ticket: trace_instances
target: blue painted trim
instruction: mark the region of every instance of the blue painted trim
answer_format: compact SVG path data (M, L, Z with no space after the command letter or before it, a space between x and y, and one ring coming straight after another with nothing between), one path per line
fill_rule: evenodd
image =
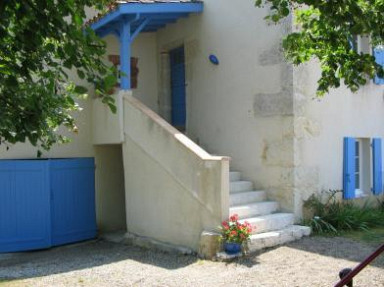
M118 25L121 20L130 22L132 26L141 27L139 31L151 31L154 29L162 28L169 23L174 23L177 19L187 17L191 13L199 13L203 12L203 3L164 3L144 4L136 3L138 4L126 3L124 4L120 4L116 10L106 15L96 22L89 26L101 37L104 37L110 33L114 33L115 29L105 27L111 25L113 26ZM133 25L141 19L149 19L161 22L158 26L149 29L141 26L141 24ZM136 29L131 36L132 40L137 36ZM128 19L129 16L132 19Z
M343 173L343 195L344 199L351 199L355 198L355 169L356 171L355 162L355 142L356 142L355 138L350 137L346 137L344 140Z
M145 27L150 21L150 19L148 18L144 20L134 31L131 35L131 43L138 35Z
M141 13L141 16L144 18L161 19L176 19L188 17L190 13Z
M383 191L382 170L382 142L380 138L374 138L372 141L372 149L373 171L373 186L372 190L375 195L380 195Z
M110 34L115 34L116 36L116 30L117 32L119 28L120 27L116 24L112 25L107 25L96 31L97 35L102 38Z
M131 69L130 65L131 51L131 23L128 21L124 21L122 20L120 24L120 57L121 85L121 90L130 90L131 86Z
M95 31L114 21L116 21L121 15L121 13L119 9L118 9L106 15L102 18L96 22L92 24L91 25L90 27Z
M375 58L376 63L384 67L384 49L376 48L374 48L373 51L373 55ZM376 75L374 79L374 83L377 85L384 85L384 78L380 78Z
M122 14L143 13L199 13L203 12L203 3L162 3L140 4L124 3L119 5L119 9Z

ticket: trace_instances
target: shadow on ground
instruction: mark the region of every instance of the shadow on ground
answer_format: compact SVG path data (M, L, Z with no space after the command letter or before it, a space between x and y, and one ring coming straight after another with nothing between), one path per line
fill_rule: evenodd
M145 264L149 264L166 269L173 270L185 267L196 262L197 258L194 256L189 256L177 254L170 254L158 251L120 244L112 243L100 240L50 249L30 252L0 255L0 282L6 280L21 279L51 275L100 266L125 260L131 260Z
M345 266L350 268L357 266L357 264L361 262L377 249L380 245L384 243L384 239L383 237L381 243L369 244L343 237L332 237L312 236L286 245L287 247L292 248L306 252L315 253L324 256L333 257L339 259L343 259L357 262L355 266ZM384 254L382 254L369 265L382 268L384 267Z

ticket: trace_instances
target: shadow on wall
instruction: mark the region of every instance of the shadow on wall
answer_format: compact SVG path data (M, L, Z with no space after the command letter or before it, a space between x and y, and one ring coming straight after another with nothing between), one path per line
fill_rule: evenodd
M127 261L127 273L129 273L128 267L132 264L128 261L134 261L155 266L169 270L173 270L185 267L196 262L197 258L193 256L189 256L174 254L169 254L149 249L144 249L137 247L100 241L96 242L84 243L45 250L30 252L10 254L0 254L0 280L8 280L23 279L47 276L55 274L66 273L72 271L92 268L122 261Z

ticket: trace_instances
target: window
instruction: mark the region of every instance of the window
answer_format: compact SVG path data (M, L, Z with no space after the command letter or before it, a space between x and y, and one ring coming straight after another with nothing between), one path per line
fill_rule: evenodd
M376 47L373 51L373 54L375 58L377 63L382 66L384 67L384 45ZM384 85L384 78L379 78L381 77L376 76L374 80L374 83L378 85Z
M370 37L368 36L354 35L354 36L350 38L349 42L351 49L358 53L372 54L372 50L370 41Z
M383 189L382 182L382 176L381 139L377 138L372 139L366 138L349 138L344 138L344 161L343 182L344 198L350 199L367 195L371 193L372 190L375 195L381 193Z
M366 138L360 138L355 140L355 196L360 197L366 195L370 193L372 184L371 177L371 156L370 139Z
M349 39L349 43L352 50L353 50L357 53L361 53L373 55L375 58L376 62L384 67L384 47L383 45L375 46L377 47L372 47L371 43L370 38L369 36L355 35ZM374 80L374 83L378 85L384 85L384 78L379 78L381 77L376 76Z

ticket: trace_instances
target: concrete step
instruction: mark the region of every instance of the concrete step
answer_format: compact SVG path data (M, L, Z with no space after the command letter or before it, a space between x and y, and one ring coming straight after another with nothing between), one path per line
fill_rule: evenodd
M240 219L255 217L257 216L270 214L275 212L278 208L278 203L274 201L262 201L264 202L251 203L251 204L236 206L230 207L229 213L232 215L236 214L238 215Z
M311 231L309 227L296 225L292 225L285 228L275 231L258 234L252 235L248 243L248 247L250 252L256 251L264 248L277 246L289 242L294 241L303 237L310 235Z
M275 230L279 230L287 227L294 224L294 215L290 213L274 213L276 214L271 214L257 217L249 218L244 219L239 221L242 223L246 221L251 224L252 228L252 234L264 233L267 232Z
M240 181L241 179L241 172L235 171L231 171L229 175L230 177L230 182L236 181Z
M265 248L272 247L284 244L293 241L297 240L305 236L309 236L311 232L310 228L306 226L292 225L289 226L276 231L257 234L252 235L248 244L248 248L247 253L251 253ZM224 251L216 253L215 260L222 261L230 261L244 256L242 252L235 254L228 255Z
M230 206L237 206L247 204L254 202L258 202L265 201L266 199L266 192L264 191L248 191L244 192L232 193L230 195Z
M230 192L233 193L247 191L252 191L253 189L253 183L250 181L232 181L234 182L230 182Z

